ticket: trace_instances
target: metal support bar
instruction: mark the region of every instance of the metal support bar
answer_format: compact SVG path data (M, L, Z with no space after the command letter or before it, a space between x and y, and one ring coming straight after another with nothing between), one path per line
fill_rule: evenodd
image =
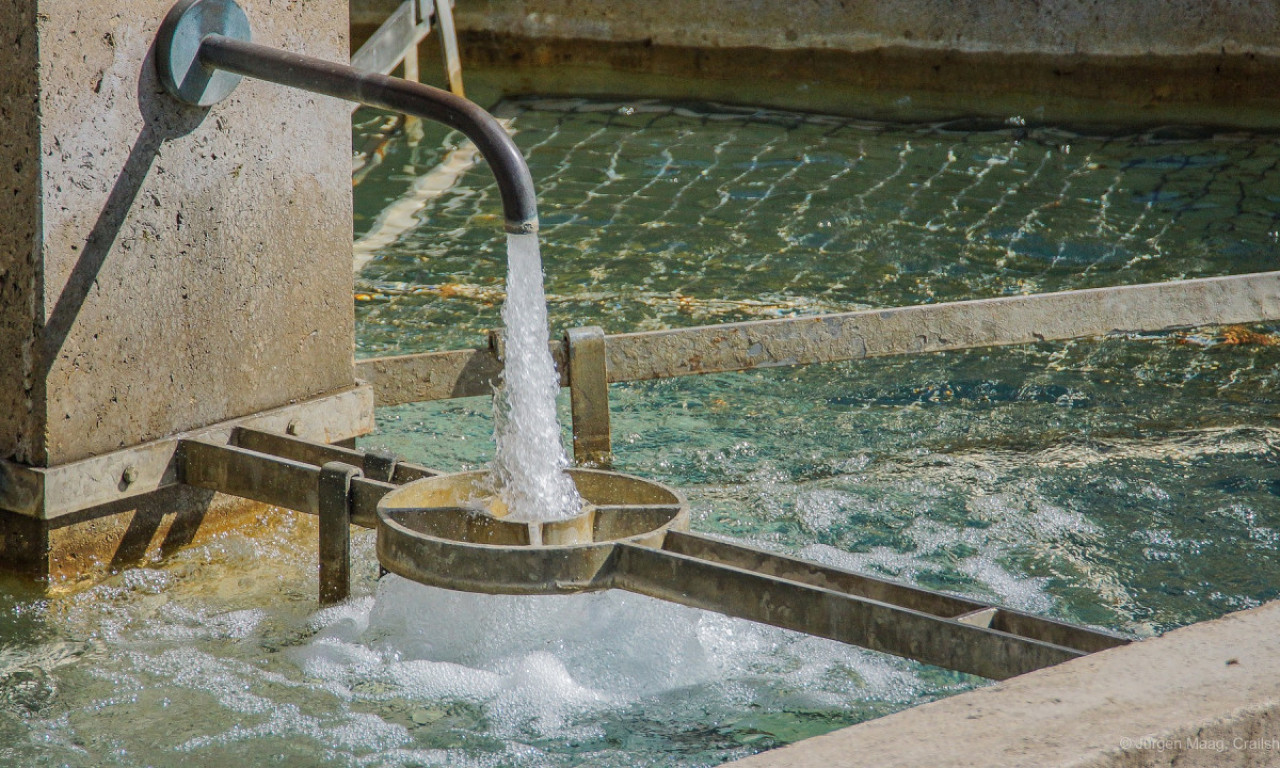
M429 34L432 8L430 3L422 3L419 11L419 0L404 0L350 59L351 66L362 71L375 72L386 75L393 71L403 60L408 67L410 50L416 52L417 44ZM406 72L406 79L416 81L417 77L410 77ZM414 66L416 70L416 55Z
M376 404L380 406L464 397L491 395L500 378L503 367L499 350L492 344L483 348L455 350L359 360L356 364L357 376L374 386ZM563 342L556 340L550 343L550 350L561 379L560 386L568 386L567 350Z
M461 65L457 40L452 13L452 0L435 0L434 4L444 56L446 81L451 92L460 97L465 97L465 91L463 86Z
M178 455L178 472L182 482L197 487L237 496L309 514L319 514L318 484L321 468L315 465L230 445L221 445L186 439L180 445ZM377 527L377 502L397 485L356 476L351 483L351 523L368 528Z
M613 585L628 591L844 642L992 679L1004 679L1086 655L1087 651L967 623L824 586L817 586L674 552L619 543Z
M890 580L874 577L688 532L672 531L667 534L663 548L670 552L816 587L827 589L981 627L985 627L1087 653L1103 650L1128 642L1127 638L1110 632L1083 627Z
M185 440L180 443L177 454L179 478L184 484L313 514L318 514L318 500L316 494L319 470L316 466L236 447L213 444L197 440Z
M608 363L611 382L628 381L760 368L1069 339L1124 331L1155 331L1212 324L1227 324L1280 319L1280 271L1257 274L1061 292L753 322L617 335L608 338Z
M1280 271L1233 276L884 309L605 336L607 378L610 383L700 374L1060 340L1134 331L1153 332L1192 327L1280 320ZM357 375L373 385L379 406L488 394L501 372L501 363L490 349L472 349L358 360ZM566 371L564 344L552 342L552 352L562 373Z
M353 479L361 476L361 469L341 462L328 462L320 470L317 483L319 522L319 604L325 606L341 602L350 597L350 553L351 493Z
M246 449L317 466L333 461L339 461L361 467L365 478L398 484L442 474L439 470L408 462L401 462L393 454L372 451L368 452L311 441L288 435L241 427L233 432L230 444Z
M573 444L575 461L580 465L609 466L611 459L611 437L606 360L605 334L602 328L592 326L572 329L564 334L567 351L571 400Z

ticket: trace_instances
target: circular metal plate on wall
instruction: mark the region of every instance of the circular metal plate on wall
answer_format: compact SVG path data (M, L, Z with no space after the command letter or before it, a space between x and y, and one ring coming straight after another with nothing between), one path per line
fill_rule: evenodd
M199 47L206 36L216 34L244 41L252 39L248 17L234 0L181 0L171 8L162 23L156 40L156 65L161 82L170 93L185 103L200 106L210 106L226 98L240 82L242 76L203 67L198 60Z

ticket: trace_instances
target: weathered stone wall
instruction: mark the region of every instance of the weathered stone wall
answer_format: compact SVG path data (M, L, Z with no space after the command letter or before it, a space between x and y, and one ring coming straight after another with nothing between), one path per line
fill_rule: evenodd
M465 63L502 92L647 97L721 101L896 120L981 116L1002 119L1012 116L1070 125L1203 123L1250 127L1280 128L1280 98L1272 84L1280 74L1280 1L1276 0L963 0L767 0L460 0L455 10ZM355 0L361 8L380 0Z
M42 388L34 376L34 328L37 323L37 233L39 226L40 155L37 98L37 44L35 6L23 0L0 2L0 456L33 456L42 420L36 411Z
M648 42L654 45L727 48L832 49L854 52L895 46L953 51L1121 56L1150 54L1175 55L1252 52L1269 55L1280 53L1280 11L1273 0L965 0L703 0L458 0L455 16L459 29L490 31L526 37ZM354 7L377 4L378 0L356 0Z
M124 0L72 3L56 0L5 0L0 26L9 48L0 74L0 150L12 202L0 208L0 258L5 271L0 346L29 386L18 387L13 364L0 371L0 456L39 466L63 463L347 387L353 383L350 229L350 111L337 101L246 80L228 100L207 110L180 105L160 89L150 48L171 0ZM337 61L348 58L346 3L242 0L257 41ZM40 159L10 177L7 167L32 155L33 140ZM34 279L33 303L24 300Z

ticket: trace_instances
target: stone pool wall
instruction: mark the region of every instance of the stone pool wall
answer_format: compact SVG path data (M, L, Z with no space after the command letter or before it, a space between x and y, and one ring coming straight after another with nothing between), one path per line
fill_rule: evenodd
M1138 0L1122 3L1089 0L950 2L943 0L815 0L803 3L754 0L650 0L460 0L454 9L466 66L503 70L500 87L507 92L650 95L667 98L700 98L880 117L969 114L1014 115L1070 122L1220 122L1243 125L1275 125L1278 100L1270 84L1280 70L1280 9L1275 2ZM355 0L352 21L366 27L395 4L392 0ZM617 74L634 76L620 86ZM424 72L439 67L424 60Z

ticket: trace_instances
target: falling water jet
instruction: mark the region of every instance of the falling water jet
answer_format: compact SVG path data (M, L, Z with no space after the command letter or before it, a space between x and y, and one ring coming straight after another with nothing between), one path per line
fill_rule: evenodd
M530 524L531 543L541 544L541 523L565 520L583 513L583 501L566 471L569 465L556 415L556 397L559 390L559 377L550 354L547 311L537 234L508 234L507 297L501 312L506 334L502 387L495 394L495 436L497 445L493 476L505 520Z

